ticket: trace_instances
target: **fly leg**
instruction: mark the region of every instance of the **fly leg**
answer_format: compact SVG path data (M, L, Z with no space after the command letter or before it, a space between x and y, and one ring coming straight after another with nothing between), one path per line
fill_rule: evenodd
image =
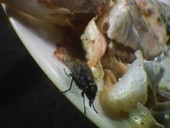
M82 94L83 101L84 111L84 115L86 115L86 111L85 102L84 91L82 91L81 96Z
M94 106L93 102L92 104L93 108L96 113L98 113L98 112Z
M70 87L66 90L61 93L64 93L68 91L71 90L73 81L73 78L72 73L68 74L66 72L64 68L64 71L67 76L72 78L70 85Z

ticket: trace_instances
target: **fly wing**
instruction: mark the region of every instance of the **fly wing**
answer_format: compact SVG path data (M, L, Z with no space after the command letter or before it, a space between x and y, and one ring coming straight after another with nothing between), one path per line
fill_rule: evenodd
M80 73L82 69L87 70L87 65L85 64L86 63L78 59L71 57L68 53L66 49L62 48L58 48L55 52L54 55L62 62L66 65L74 76L78 79L79 79L79 78L82 73Z
M72 58L68 58L70 59L66 59L62 61L69 69L72 73L78 80L80 72L80 71L82 67L80 63Z

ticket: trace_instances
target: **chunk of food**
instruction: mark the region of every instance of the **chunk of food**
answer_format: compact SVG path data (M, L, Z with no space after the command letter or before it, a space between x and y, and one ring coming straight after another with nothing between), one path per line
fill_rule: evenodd
M136 54L137 58L132 64L129 68L127 72L116 84L112 84L111 81L112 80L106 82L100 95L100 100L102 107L106 113L108 115L114 117L118 117L122 116L122 114L129 112L132 108L136 106L138 102L140 102L144 104L147 100L148 94L148 80L147 75L144 69L143 60L142 54L139 50Z
M141 50L144 55L144 58L147 59L153 58L162 52L166 43L167 43L168 38L166 30L166 24L162 18L162 16L159 10L159 6L155 6L154 2L151 1L153 0L133 0L135 1L129 0L113 0L115 1L110 0L110 1L107 5L103 10L102 14L99 18L98 23L99 28L102 32L106 34L109 39L114 40L118 43L130 48L135 51L139 49Z
M150 111L140 103L138 103L134 109L132 109L129 115L129 120L132 126L132 128L164 128L164 126L160 125L162 124L157 123L155 119L153 117Z
M86 59L88 60L87 62L89 66L92 70L93 74L96 79L100 79L103 78L104 73L101 64L101 59L105 53L106 49L106 45L107 45L104 35L101 33L96 25L95 20L95 18L93 18L89 23L86 28L82 36L81 37L82 42L84 50L85 50L86 54Z
M158 85L158 90L159 94L165 97L170 101L170 76L169 78L170 74L170 68L169 70L170 66L170 58L168 58L166 57L162 62L162 67L163 67L165 72L164 73Z

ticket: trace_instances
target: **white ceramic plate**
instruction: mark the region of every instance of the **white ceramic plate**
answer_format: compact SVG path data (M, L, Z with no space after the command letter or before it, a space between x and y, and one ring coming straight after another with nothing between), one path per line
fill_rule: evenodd
M60 39L58 35L61 35L60 30L54 29L53 26L43 27L43 25L39 26L39 24L33 23L31 23L23 18L24 17L17 18L20 16L14 13L7 13L7 14L12 25L21 40L29 52L41 68L56 86L58 88L62 91L68 89L70 84L71 79L66 76L63 69L67 69L68 72L69 70L64 65L55 58L54 54L53 54L56 48L56 44ZM88 102L86 102L86 112L87 112L86 116L93 122L98 126L102 128L129 128L129 126L127 122L122 120L121 121L117 120L112 120L106 117L103 113L99 103L98 96L97 96L94 103L96 108L99 113L97 114L93 109L89 107ZM68 99L83 113L84 110L82 101L81 92L77 87L73 85L73 89L65 94ZM35 19L30 19L33 20ZM53 34L51 33L54 32Z

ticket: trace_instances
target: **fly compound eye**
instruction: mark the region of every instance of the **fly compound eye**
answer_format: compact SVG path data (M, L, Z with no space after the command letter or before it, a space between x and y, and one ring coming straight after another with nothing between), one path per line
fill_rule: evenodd
M92 84L87 85L86 90L85 88L85 93L87 97L89 100L89 104L91 107L91 104L94 100L96 96L97 91L97 87L96 84L90 83Z

